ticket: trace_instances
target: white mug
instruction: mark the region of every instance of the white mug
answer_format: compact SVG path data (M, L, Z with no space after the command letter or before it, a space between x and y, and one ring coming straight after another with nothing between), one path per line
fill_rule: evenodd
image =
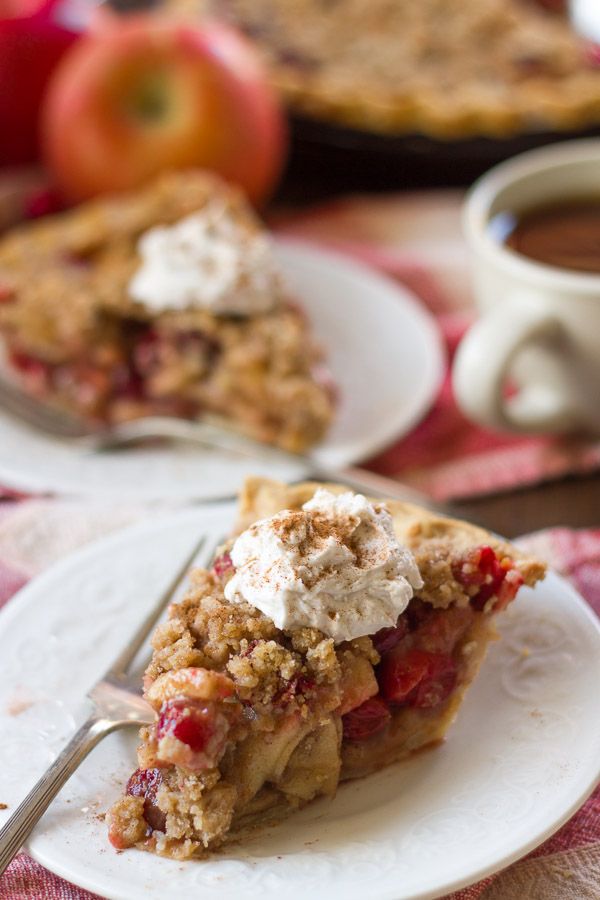
M583 430L600 433L600 275L570 271L538 263L507 248L491 232L489 222L497 213L508 211L518 214L548 204L576 198L597 198L600 202L600 139L592 138L552 145L520 155L495 167L474 184L465 202L463 224L471 256L475 293L481 316L461 342L453 365L453 386L457 401L467 416L490 428L524 432L556 432Z

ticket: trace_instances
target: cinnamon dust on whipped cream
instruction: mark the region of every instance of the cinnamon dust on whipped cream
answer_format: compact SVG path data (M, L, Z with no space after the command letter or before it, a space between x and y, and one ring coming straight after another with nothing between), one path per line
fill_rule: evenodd
M395 625L398 617L406 608L415 590L423 585L413 554L400 544L394 533L392 519L385 505L372 503L360 494L346 493L337 495L320 488L301 510L286 510L254 524L236 539L231 551L235 573L225 587L225 596L231 602L247 602L260 610L282 630L306 627L317 628L338 643L376 632L381 628Z

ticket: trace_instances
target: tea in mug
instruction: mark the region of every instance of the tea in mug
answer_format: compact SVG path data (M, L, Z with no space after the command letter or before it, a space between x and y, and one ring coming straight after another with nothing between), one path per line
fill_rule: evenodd
M575 199L558 202L517 213L506 211L498 213L490 220L489 231L494 238L512 250L532 260L551 266L583 273L600 273L600 197L592 199Z

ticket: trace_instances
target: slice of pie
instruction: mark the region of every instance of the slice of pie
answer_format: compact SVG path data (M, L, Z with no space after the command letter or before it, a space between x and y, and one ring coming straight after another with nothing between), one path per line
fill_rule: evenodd
M0 240L0 329L7 366L29 392L53 405L99 424L153 414L199 417L206 412L222 416L253 437L299 452L322 438L333 415L332 388L305 316L289 297L276 266L271 240L240 193L205 172L188 171L169 174L135 193L89 202L74 210L19 227Z
M512 133L580 128L600 122L600 72L597 53L570 27L565 0L367 0L183 0L167 0L169 6L221 16L242 29L258 46L268 66L271 78L295 113L368 131L392 134L423 133L439 138L458 138L476 135L504 136Z
M273 481L251 479L242 493L238 537L223 548L210 571L194 570L188 595L170 608L168 621L158 626L152 641L154 652L145 676L145 695L157 714L156 724L142 729L137 768L108 815L110 841L118 850L133 846L178 858L198 856L216 848L251 824L274 819L320 796L333 796L340 781L361 777L443 739L495 633L494 620L524 585L532 586L545 574L543 565L480 528L395 501L377 504L337 486L307 483L291 487Z

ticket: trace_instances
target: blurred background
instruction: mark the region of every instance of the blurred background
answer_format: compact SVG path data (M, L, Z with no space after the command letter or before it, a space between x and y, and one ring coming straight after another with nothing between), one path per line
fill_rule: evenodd
M125 113L154 140L166 130L190 99L179 77L191 88L195 68L184 68L196 42L196 74L207 60L218 55L247 82L234 58L242 53L239 46L224 53L215 37L200 48L206 21L222 22L247 38L262 68L260 79L277 94L289 126L288 152L281 151L281 178L271 177L278 196L298 202L352 190L388 190L395 188L466 185L496 162L528 148L578 134L597 134L600 121L599 74L600 4L591 0L503 0L371 0L172 0L163 4L128 0L99 5L85 0L0 0L0 162L5 166L44 160L57 180L62 177L52 119L61 119L60 128L86 132L79 142L101 140L104 131L117 126L109 120ZM174 134L162 144L162 164L169 167L184 156ZM234 109L223 130L235 127L236 88L218 102ZM163 31L162 61L150 72L157 57L151 30ZM83 99L70 96L64 81L82 81ZM223 165L205 149L198 162ZM56 87L58 69L66 70L62 89ZM47 101L53 82L61 100ZM89 124L92 116L103 117L103 129ZM99 110L101 93L113 112ZM241 129L238 151L244 153L245 133ZM62 134L62 142L75 143L74 134ZM215 134L203 136L205 143L216 143ZM131 30L127 42L122 39L122 28ZM124 71L123 53L131 59ZM198 83L196 101L204 91Z
M0 0L0 227L55 212L94 196L135 187L165 169L194 166L211 168L242 187L273 228L355 254L410 287L437 318L450 357L473 316L465 251L460 235L461 190L497 162L529 148L571 137L600 134L600 3L596 0L304 0L172 0L161 4L122 0L102 5L78 0ZM589 441L496 435L469 426L454 405L448 380L433 410L418 431L372 463L382 472L401 477L443 500L454 500L458 511L510 535L547 524L596 524L600 447Z

